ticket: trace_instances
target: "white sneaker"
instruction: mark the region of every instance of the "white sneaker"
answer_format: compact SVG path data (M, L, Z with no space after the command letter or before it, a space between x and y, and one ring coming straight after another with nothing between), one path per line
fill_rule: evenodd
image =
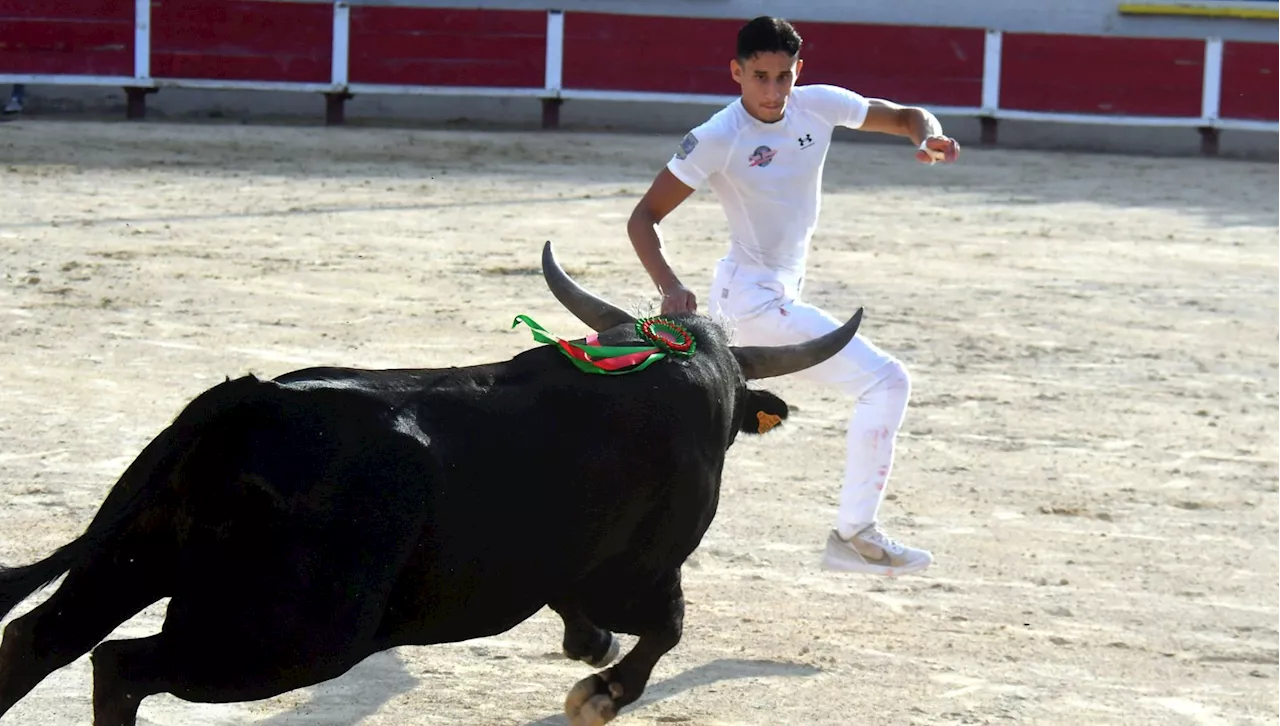
M848 539L841 538L836 530L831 530L821 562L822 569L829 570L882 575L891 577L923 571L933 563L933 556L929 551L908 547L885 535L876 523L872 523Z
M23 109L23 102L16 98L11 98L4 108L3 112L6 114L15 114L20 113Z

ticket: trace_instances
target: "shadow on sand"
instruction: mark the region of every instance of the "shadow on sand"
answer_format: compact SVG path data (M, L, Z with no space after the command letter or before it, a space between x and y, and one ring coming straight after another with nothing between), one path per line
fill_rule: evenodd
M308 689L310 697L308 701L286 713L281 713L260 722L255 722L255 726L351 726L376 712L392 699L417 687L418 682L407 670L400 656L393 649L370 656L345 677L325 682ZM651 682L642 698L627 708L629 712L697 688L734 679L772 677L809 677L822 672L817 667L801 664L768 660L721 659L692 668L664 680ZM566 726L564 713L557 712L529 723L524 726Z
M342 677L319 684L308 689L310 700L286 713L281 713L259 722L255 722L255 726L298 726L322 724L329 726L350 726L377 712L385 704L397 696L413 689L418 685L418 680L409 674L402 659L394 650L377 653L365 659L348 674L357 677Z
M743 678L778 677L809 677L822 672L819 668L803 664L766 660L719 659L683 672L664 680L650 683L641 699L627 708L627 713L687 691L720 682ZM567 722L563 713L556 713L535 721L529 722L523 726L564 726Z

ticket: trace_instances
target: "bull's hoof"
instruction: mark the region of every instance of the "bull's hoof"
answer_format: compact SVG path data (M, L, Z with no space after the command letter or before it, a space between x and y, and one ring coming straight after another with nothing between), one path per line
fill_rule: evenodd
M608 682L609 672L594 674L578 682L570 691L565 702L565 712L569 720L570 726L602 726L615 718L617 714L617 707L614 699L621 697L623 693L621 684Z
M583 662L597 669L606 667L614 661L618 656L620 652L620 643L615 635L609 634L609 642L603 654L598 657L593 658L591 654L587 654L579 656L572 653L567 649L563 651L566 658Z

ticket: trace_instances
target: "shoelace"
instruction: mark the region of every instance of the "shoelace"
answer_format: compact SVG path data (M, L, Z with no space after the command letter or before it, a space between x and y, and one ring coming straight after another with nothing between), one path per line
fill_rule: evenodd
M894 539L886 535L877 527L872 527L861 535L862 538L880 547L885 550L894 554L901 554L905 551L903 545Z

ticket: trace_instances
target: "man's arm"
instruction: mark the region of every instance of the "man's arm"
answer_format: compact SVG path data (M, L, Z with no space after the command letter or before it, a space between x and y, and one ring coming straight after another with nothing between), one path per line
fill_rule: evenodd
M634 249L642 264L662 296L661 312L665 314L696 311L697 302L695 294L682 284L665 257L659 223L695 191L682 182L664 166L634 209L627 224L627 232Z
M917 107L908 107L882 99L868 99L869 105L866 116L859 130L883 133L907 137L919 148L915 158L924 163L932 163L936 161L954 162L959 155L959 144L953 139L944 135L941 124L930 111Z

